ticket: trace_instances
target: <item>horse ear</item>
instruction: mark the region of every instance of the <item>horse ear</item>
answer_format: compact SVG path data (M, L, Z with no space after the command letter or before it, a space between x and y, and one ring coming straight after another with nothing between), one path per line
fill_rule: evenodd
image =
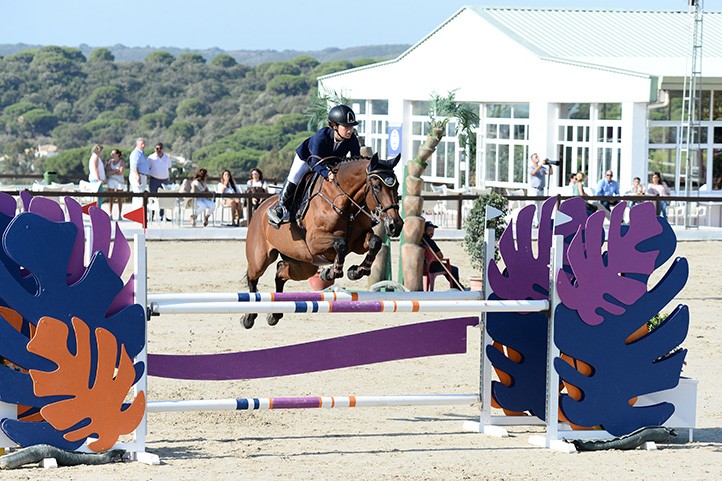
M370 165L369 167L371 171L375 170L378 166L379 161L378 154L376 153L374 153L370 161Z
M393 160L392 164L392 168L395 168L396 166L399 162L401 158L401 154L399 153Z

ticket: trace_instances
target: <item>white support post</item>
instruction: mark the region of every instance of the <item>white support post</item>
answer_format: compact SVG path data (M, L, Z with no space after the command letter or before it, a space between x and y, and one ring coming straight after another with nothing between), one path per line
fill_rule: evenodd
M137 234L133 236L134 248L134 271L135 275L134 284L134 302L142 306L147 314L147 256L145 238L144 234ZM147 429L147 408L143 418L134 433L134 439L130 446L126 446L127 450L132 451L131 455L131 459L149 464L160 464L153 457L157 458L157 456L145 453L145 448ZM134 388L134 394L137 396L140 391L145 392L147 402L147 347L148 343L147 332L147 321L144 334L145 341L145 345L136 358L135 362L143 362L145 367L143 375Z
M554 319L555 310L560 301L556 287L557 274L563 265L563 256L564 238L560 235L554 235L550 259L550 279L549 290L550 312L548 326L547 361L546 376L546 406L545 410L546 436L542 438L538 436L530 436L529 443L565 452L576 452L574 445L559 438L559 419L558 415L559 405L559 376L554 367L554 360L560 356L560 352L554 341L555 324Z

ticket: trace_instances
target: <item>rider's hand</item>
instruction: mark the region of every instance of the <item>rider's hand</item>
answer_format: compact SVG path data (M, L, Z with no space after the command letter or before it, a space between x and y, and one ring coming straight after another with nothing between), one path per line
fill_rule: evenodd
M327 175L327 180L329 181L333 181L335 178L335 176L333 172L329 172L328 177Z

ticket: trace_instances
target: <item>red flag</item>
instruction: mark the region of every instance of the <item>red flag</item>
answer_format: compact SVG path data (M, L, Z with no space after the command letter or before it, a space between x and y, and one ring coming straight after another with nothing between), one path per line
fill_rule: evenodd
M91 207L96 207L98 206L98 202L96 201L88 204L86 204L82 206L82 210L83 214L89 215L89 211Z
M141 223L144 229L147 227L146 221L146 217L145 208L141 207L137 209L123 214L123 218L136 222Z

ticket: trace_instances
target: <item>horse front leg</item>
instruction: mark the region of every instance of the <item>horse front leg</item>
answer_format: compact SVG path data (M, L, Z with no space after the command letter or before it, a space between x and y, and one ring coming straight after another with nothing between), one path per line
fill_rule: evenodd
M350 280L357 280L370 274L372 265L383 244L382 238L374 234L372 234L368 241L368 252L360 266L353 266L349 268L347 273Z
M348 242L343 238L335 238L333 245L336 255L333 265L323 269L320 275L320 279L324 281L331 281L337 278L343 278L343 267L348 251Z
M242 319L242 323L245 328L248 329L252 328L254 324L258 314L256 313L245 313ZM258 284L258 279L250 279L249 275L247 270L245 274L245 279L249 292L252 293L258 292L257 286Z

